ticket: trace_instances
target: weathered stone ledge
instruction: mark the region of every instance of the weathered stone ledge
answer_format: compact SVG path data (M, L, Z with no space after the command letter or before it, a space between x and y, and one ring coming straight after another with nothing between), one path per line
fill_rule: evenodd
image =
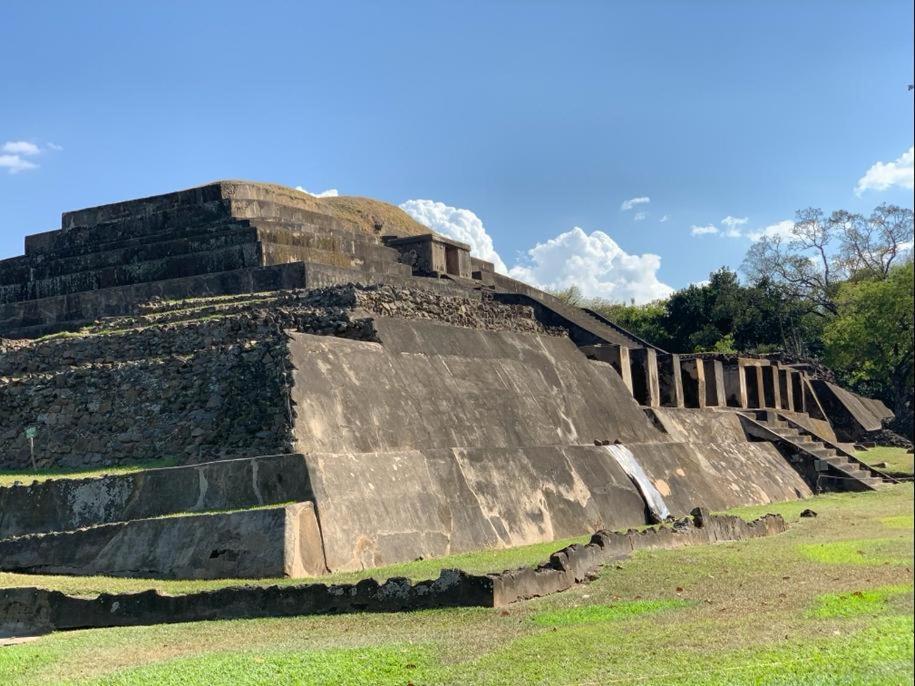
M31 587L0 589L0 636L41 634L61 630L170 623L207 620L368 612L396 612L451 607L498 607L529 598L558 592L590 579L602 565L625 558L635 551L743 540L785 532L787 525L780 515L767 515L749 523L737 517L711 514L697 507L691 517L641 531L597 532L587 545L573 545L556 552L542 565L483 575L472 575L459 570L443 570L437 579L413 583L407 578L392 578L382 583L370 578L354 584L316 584L262 587L246 586L173 596L153 590L129 594L103 594L91 598L72 596L56 591Z

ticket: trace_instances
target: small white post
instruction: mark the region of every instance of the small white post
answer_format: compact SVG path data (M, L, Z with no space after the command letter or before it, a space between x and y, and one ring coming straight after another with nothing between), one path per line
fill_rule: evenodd
M37 428L33 426L30 426L26 428L25 434L29 441L30 445L30 454L32 467L33 471L37 471L37 467L35 459L34 450L34 440L37 434Z

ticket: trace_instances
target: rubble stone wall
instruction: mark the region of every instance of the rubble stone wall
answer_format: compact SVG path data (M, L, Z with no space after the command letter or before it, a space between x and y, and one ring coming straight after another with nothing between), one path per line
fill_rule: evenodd
M482 298L445 296L420 288L345 285L314 290L153 303L136 316L103 320L77 333L56 335L29 341L0 341L0 468L24 469L31 467L31 450L25 429L35 427L34 452L36 467L91 467L167 459L179 463L292 452L291 427L295 411L289 400L288 331L361 340L377 340L372 317L378 313L405 319L437 321L468 328L547 334L528 308L504 306Z
M691 516L675 523L640 531L611 532L599 530L586 545L571 545L553 554L544 564L485 575L470 575L460 570L444 569L436 579L415 582L397 576L382 583L372 578L353 584L307 584L292 586L239 586L182 595L164 595L155 591L80 597L40 588L0 588L0 636L40 634L60 630L225 619L372 612L392 612L451 607L499 607L528 598L548 595L587 581L602 565L625 558L634 551L751 539L781 533L788 527L779 515L767 515L749 523L732 516L711 515L698 507Z

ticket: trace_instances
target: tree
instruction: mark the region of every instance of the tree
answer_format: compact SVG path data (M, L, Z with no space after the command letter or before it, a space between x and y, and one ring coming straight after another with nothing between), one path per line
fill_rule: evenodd
M826 325L823 335L825 346L825 360L839 375L841 379L864 394L882 398L890 404L899 419L911 416L911 403L913 384L913 312L915 308L913 264L910 258L906 263L889 269L885 279L865 279L848 281L839 287L836 300L837 316Z
M550 294L566 304L575 307L583 307L587 305L587 300L583 295L579 287L575 285L568 286L570 287L555 291L550 291Z
M668 349L670 345L670 338L664 324L665 306L666 301L657 301L641 305L626 305L600 300L590 302L589 307L636 335L664 349Z
M800 211L789 234L763 237L748 252L742 268L752 282L770 281L783 290L785 297L804 305L810 313L827 319L838 314L836 298L840 283L852 278L871 278L884 279L904 252L904 245L913 239L913 214L911 210L884 204L877 207L869 217L841 210L826 216L821 210L812 208Z

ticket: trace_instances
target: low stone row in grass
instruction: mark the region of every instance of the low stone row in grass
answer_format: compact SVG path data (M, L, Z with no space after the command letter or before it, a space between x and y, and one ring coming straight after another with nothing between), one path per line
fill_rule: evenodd
M528 598L559 592L591 578L602 565L625 558L634 551L741 540L781 533L788 527L780 515L766 515L751 522L729 515L710 515L704 508L695 508L690 517L639 531L633 529L623 532L597 531L586 545L574 544L556 552L544 564L485 575L473 575L454 569L443 570L437 579L414 583L400 576L381 583L371 578L352 584L307 584L292 586L240 586L180 595L164 595L154 590L137 593L103 594L89 598L33 587L0 589L0 636L33 635L59 630L168 623L206 620L362 612L393 612L450 607L499 607Z

